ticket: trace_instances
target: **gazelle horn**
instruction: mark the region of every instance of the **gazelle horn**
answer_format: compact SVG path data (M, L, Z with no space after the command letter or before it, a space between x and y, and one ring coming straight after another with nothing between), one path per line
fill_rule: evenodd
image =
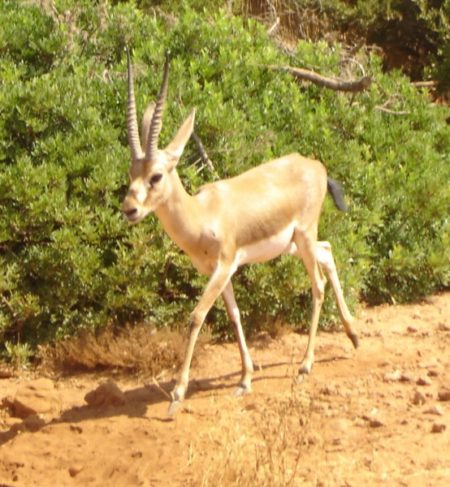
M162 126L162 114L167 96L169 69L169 56L166 51L163 77L160 90L153 115L150 125L147 139L145 155L147 161L152 161L155 155L158 147L158 141Z
M140 142L137 118L135 97L134 92L134 86L133 73L130 53L128 48L126 47L128 72L128 91L127 114L128 139L132 160L135 161L141 160L144 156Z

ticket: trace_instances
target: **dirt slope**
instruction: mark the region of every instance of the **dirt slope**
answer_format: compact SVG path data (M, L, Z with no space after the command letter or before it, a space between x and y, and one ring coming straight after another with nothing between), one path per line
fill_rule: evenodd
M0 408L0 486L208 486L233 485L372 486L450 486L450 402L446 401L445 391L450 389L450 297L449 293L430 298L426 303L407 306L384 306L360 311L357 326L362 346L355 352L343 333L320 334L316 351L316 363L311 376L299 384L293 380L308 337L289 334L277 340L261 339L250 347L256 367L253 395L238 399L231 396L240 368L237 345L207 346L192 374L191 392L183 410L171 422L166 419L167 399L160 388L170 390L171 377L143 381L133 377L113 377L123 394L97 405L87 405L84 396L112 377L90 374L46 382L50 389L41 391L41 399L50 401L49 412L23 420L11 417L9 407ZM12 397L36 376L22 375L0 380L0 398Z

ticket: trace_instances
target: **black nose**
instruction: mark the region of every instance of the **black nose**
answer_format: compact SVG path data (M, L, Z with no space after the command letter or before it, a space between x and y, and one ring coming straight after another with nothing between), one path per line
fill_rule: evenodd
M123 211L126 217L132 219L137 214L138 210L137 208L131 208Z

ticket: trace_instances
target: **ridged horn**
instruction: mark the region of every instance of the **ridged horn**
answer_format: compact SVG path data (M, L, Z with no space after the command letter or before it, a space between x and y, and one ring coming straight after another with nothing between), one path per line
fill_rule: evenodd
M160 90L153 115L150 125L149 132L147 137L145 154L146 160L150 161L154 159L158 146L158 141L162 126L162 115L167 95L169 70L169 55L166 51L163 77Z
M140 142L138 125L134 89L134 85L133 72L130 53L128 48L126 48L127 57L128 79L128 90L127 115L128 141L131 153L132 160L135 161L141 160L144 156Z

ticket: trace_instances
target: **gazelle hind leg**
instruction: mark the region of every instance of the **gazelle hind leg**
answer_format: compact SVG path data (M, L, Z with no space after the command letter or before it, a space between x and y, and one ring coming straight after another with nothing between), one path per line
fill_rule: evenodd
M357 348L359 343L357 335L352 328L352 324L354 320L348 308L344 298L342 288L338 276L337 271L332 252L330 243L326 241L318 241L316 244L316 258L319 264L325 271L332 285L339 314L347 335L352 342L353 346Z
M241 379L235 392L235 396L240 396L251 392L251 381L253 373L253 365L246 343L245 337L241 323L239 309L236 302L232 285L230 280L222 293L228 317L234 327L236 337L238 342L242 365L242 370Z
M312 314L307 349L303 360L300 367L299 374L309 374L312 368L314 360L314 349L320 313L324 297L324 291L326 280L319 265L317 260L315 247L316 243L315 239L300 231L296 231L294 235L294 240L297 246L298 254L302 259L311 280L312 290Z

